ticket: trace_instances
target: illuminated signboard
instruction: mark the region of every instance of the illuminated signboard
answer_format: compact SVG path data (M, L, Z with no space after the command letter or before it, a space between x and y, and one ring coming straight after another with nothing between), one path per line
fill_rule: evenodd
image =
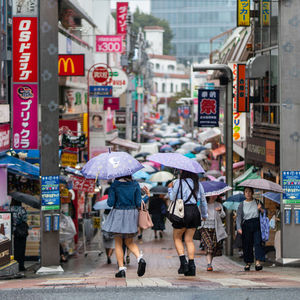
M237 26L250 26L250 0L237 0Z
M246 71L246 65L244 64L238 64L237 69L237 112L249 112L249 105L247 96Z
M85 58L84 54L61 54L59 55L58 56L58 75L61 76L85 76Z

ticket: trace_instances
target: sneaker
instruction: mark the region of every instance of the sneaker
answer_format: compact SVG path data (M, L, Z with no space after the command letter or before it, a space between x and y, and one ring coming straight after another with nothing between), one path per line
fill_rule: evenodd
M116 278L125 278L126 277L126 273L125 270L122 270L118 271L115 275Z
M188 272L189 271L189 267L188 263L184 263L186 264L180 265L180 268L178 270L178 274L184 274Z
M137 275L140 277L144 275L145 273L146 267L146 263L144 259L142 258L141 258L138 263Z
M207 267L207 271L213 271L213 268L211 264L208 264Z
M196 268L195 264L191 265L188 265L188 271L183 274L186 276L195 276L196 274Z

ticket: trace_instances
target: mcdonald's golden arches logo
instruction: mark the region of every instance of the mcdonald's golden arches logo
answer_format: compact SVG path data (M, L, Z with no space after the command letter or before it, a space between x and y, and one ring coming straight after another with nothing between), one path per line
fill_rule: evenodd
M61 54L59 55L58 56L58 75L61 76L85 76L85 59L84 54Z

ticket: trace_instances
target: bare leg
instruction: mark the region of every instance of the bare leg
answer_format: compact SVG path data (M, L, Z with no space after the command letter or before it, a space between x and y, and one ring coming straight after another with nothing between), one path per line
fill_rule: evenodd
M137 259L140 255L140 252L138 246L133 242L133 238L126 238L125 241L125 243L128 248L136 257Z
M122 267L124 267L124 262L123 260L124 254L122 246L123 242L122 241L122 237L116 236L115 239L115 249L116 257L119 268Z
M213 258L211 253L210 253L206 255L207 262L208 264L212 264L212 262Z
M185 243L187 248L188 256L189 259L192 260L194 259L195 249L193 238L194 234L196 230L195 228L190 228L186 230L185 235Z
M182 236L183 234L186 230L186 228L181 228L183 229L173 229L173 233L174 245L175 243L176 250L179 256L184 255L184 246L182 240Z

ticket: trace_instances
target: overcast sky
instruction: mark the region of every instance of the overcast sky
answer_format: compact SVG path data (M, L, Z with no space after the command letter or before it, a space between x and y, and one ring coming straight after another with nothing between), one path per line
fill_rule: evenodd
M128 0L130 1L122 0L111 0L111 8L114 9L116 8L116 3L119 2L129 2L130 11L133 13L134 13L137 7L138 7L140 11L141 11L148 14L150 13L150 0Z

